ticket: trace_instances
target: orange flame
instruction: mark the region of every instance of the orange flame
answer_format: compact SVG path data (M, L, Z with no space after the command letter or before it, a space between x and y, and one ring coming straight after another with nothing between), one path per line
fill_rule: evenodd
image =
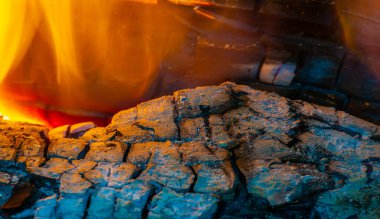
M0 58L1 62L0 67L0 82L2 81L11 69L21 61L28 47L35 32L39 19L39 15L36 3L35 1L15 0L7 0L1 2L0 11Z
M156 17L158 9L149 6L143 10L134 4L137 2L152 5L157 4L157 0L2 0L0 6L0 82L23 80L28 80L36 83L36 92L40 101L48 100L54 105L74 108L79 106L85 110L92 108L105 112L110 112L133 105L151 97L157 85L157 72L162 58L175 49L182 41L182 37L172 38L169 43L165 38L172 33L168 29L166 32L154 31L160 27L177 25L169 19L163 19ZM176 31L179 36L186 30L183 28ZM14 115L5 109L0 109L3 114L7 111L7 115ZM130 5L125 2L135 2Z

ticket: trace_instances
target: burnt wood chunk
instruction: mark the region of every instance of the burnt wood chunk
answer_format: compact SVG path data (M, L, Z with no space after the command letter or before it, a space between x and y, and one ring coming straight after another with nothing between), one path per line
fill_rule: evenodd
M238 218L310 218L314 217L329 218L379 218L380 134L379 126L330 107L316 105L301 100L293 101L272 93L256 90L247 86L227 82L217 86L210 86L178 91L172 96L166 96L143 103L115 115L110 125L106 127L98 127L83 131L88 125L78 125L78 135L68 135L63 138L52 134L48 137L46 128L29 124L0 121L0 218L142 218Z

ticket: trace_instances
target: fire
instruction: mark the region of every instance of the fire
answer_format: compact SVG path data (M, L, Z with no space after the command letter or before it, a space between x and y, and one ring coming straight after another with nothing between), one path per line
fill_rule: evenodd
M0 100L0 123L3 119L3 121L13 121L26 122L36 124L44 125L50 127L50 125L42 116L42 114L35 109L31 108L24 107L22 108L12 103L12 101L6 101L3 99L4 100Z
M162 59L174 50L182 41L181 37L173 38L169 42L165 39L172 31L161 32L154 30L160 27L169 27L178 25L169 19L157 17L158 12L156 0L5 0L0 2L0 82L15 81L29 81L36 84L33 92L38 96L39 101L45 101L55 106L71 108L80 108L84 110L96 109L100 112L113 112L150 98L158 84L156 79L161 76L157 73ZM7 105L6 109L0 109L0 112L12 119L16 117L14 112L9 112L9 108L15 110L15 106ZM146 8L142 9L136 2L147 4ZM175 33L180 35L184 32L185 28L179 29Z
M25 54L26 51L36 30L36 26L39 19L39 15L36 6L35 1L15 0L7 0L1 2L0 13L0 58L1 62L0 69L0 82L4 79L11 69L19 63Z

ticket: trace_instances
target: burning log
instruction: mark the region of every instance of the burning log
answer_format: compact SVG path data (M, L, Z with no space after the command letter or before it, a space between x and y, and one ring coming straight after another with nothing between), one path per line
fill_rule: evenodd
M380 127L335 109L311 104L303 101L292 101L274 94L231 83L225 83L218 86L210 86L178 91L171 96L166 96L142 103L131 109L122 111L114 116L111 124L106 127L94 127L89 123L72 126L77 132L71 136L68 127L61 127L47 134L47 129L38 125L4 123L0 124L0 203L2 216L48 218L59 217L84 218L166 217L174 218L251 217L277 217L304 218L317 215L323 218L346 218L351 217L378 218L380 214L378 207L380 191L379 187ZM14 204L15 197L24 197ZM28 184L32 189L25 189L22 185ZM25 195L16 195L25 190Z

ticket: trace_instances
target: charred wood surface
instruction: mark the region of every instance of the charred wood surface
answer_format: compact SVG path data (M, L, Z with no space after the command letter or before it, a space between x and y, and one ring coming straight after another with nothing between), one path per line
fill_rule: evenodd
M378 126L332 108L319 106L302 101L293 101L272 93L256 90L250 87L231 83L225 83L218 86L209 86L177 91L173 94L139 104L135 107L117 113L108 127L94 127L92 122L60 127L50 131L44 127L36 125L4 122L0 124L0 196L1 216L19 218L209 218L215 217L235 218L380 218L379 204L380 200L379 180L380 172L380 130Z

